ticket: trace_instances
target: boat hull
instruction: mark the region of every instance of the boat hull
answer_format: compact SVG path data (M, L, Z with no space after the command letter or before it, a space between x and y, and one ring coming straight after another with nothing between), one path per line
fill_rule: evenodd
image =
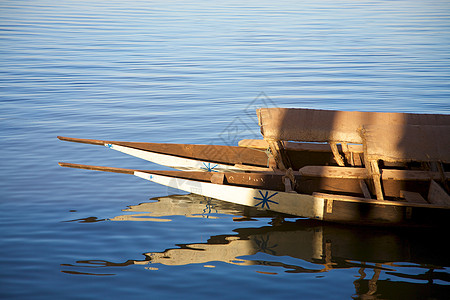
M157 175L145 172L135 171L134 175L141 178L160 184L185 191L229 202L273 211L317 220L340 223L376 226L415 227L433 227L437 226L448 227L448 218L450 218L450 208L425 204L416 204L388 201L382 201L360 198L318 193L311 195L281 192L277 191L211 183Z
M306 195L268 190L218 184L157 175L145 172L135 171L134 175L141 178L160 184L185 191L233 203L284 213L308 218L321 220L323 219L324 203L324 199L318 199L311 195Z
M222 171L233 172L243 172L247 170L257 170L264 171L268 170L268 166L269 160L267 155L264 151L234 146L208 145L182 144L158 143L150 143L115 141L88 139L83 139L58 136L60 140L79 143L98 145L158 164L169 167L181 170L195 170L209 172L218 172Z

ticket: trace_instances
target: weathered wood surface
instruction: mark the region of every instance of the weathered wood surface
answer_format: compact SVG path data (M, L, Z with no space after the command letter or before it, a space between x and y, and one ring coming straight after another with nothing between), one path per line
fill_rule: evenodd
M279 141L269 141L269 145L270 151L278 169L285 170L290 169L288 168L293 168L293 166L290 159L287 154L286 150L284 148L283 144Z
M158 143L149 143L131 142L115 141L101 140L83 139L64 137L59 136L59 140L81 143L100 145L112 144L152 152L176 156L186 158L204 161L234 165L237 164L253 165L254 166L267 167L268 161L268 155L263 151L235 146L209 145L180 144Z
M271 155L269 158L264 150L248 149L241 147L204 145L174 144L144 143L122 142L117 141L101 140L83 139L63 137L59 137L59 140L98 145L106 145L110 144L149 152L180 157L194 160L233 165L240 169L254 171L265 171L258 168L276 167L274 159ZM307 165L336 165L329 145L325 144L309 144L305 143L305 147L297 148L294 150L287 150L284 154L287 159L292 165L293 169L297 170ZM287 143L282 143L284 147ZM337 149L341 149L339 144ZM351 145L355 147L361 145Z
M378 164L379 160L396 163L413 161L426 162L438 161L446 163L450 162L450 115L358 112L351 112L320 110L274 108L262 108L257 110L259 122L264 139L270 144L275 142L288 141L315 142L329 142L334 159L339 166L345 166L346 163L342 157L336 143L342 143L341 147L348 164L352 165L359 164L361 159L359 155L355 157L348 147L347 143L363 144L365 166L370 177L378 200L383 200L383 186L381 180L381 171ZM291 159L294 168L296 159ZM279 169L283 165L277 162Z
M60 166L84 169L128 174L132 174L136 171L153 174L206 182L212 182L218 184L227 184L248 187L280 191L285 191L284 172L278 172L236 173L230 172L219 173L215 172L189 171L167 171L137 170L106 167L64 163L60 163ZM296 182L295 191L299 193L311 194L315 192L335 192L350 195L362 195L360 180L368 178L364 168L319 167L305 167L303 172L294 172L295 182ZM401 180L382 179L386 197L400 197L400 190L424 193L428 192L429 178L425 176L427 173L422 176L417 176L418 172L414 172L414 177L403 176ZM344 169L342 172L338 169Z
M233 165L244 170L255 171L267 171L268 166L276 167L273 157L268 157L265 151L240 147L223 146L201 145L179 144L141 143L102 140L83 139L63 137L58 137L60 140L81 143L99 145L111 144L157 153L171 155L179 157ZM293 169L297 170L308 165L336 165L331 149L329 144L325 144L297 143L291 143L282 142L284 149L284 159L290 162ZM353 151L354 157L359 159L360 152L362 152L362 145L349 145L349 149ZM338 149L342 150L341 145L337 145ZM297 145L290 148L290 144ZM361 165L360 161L354 165ZM199 150L198 154L193 150ZM266 141L260 140L267 145Z
M330 144L333 155L335 160L339 166L345 166L344 160L342 156L341 156L337 147L337 146L336 142L331 142Z
M421 227L438 226L444 228L449 228L448 220L450 217L450 207L446 206L439 206L428 204L411 203L407 202L385 201L370 200L362 198L340 196L329 194L319 193L315 193L313 197L325 200L323 220L333 222L340 222L352 224L358 224L382 226L410 226ZM332 206L331 209L325 210L328 205Z
M133 175L135 170L131 169L121 168L108 167L79 164L61 162L57 163L62 167L76 168L81 169L91 170L107 172L112 172L117 173L128 174Z
M311 177L335 179L360 180L370 178L367 173L365 168L340 167L326 166L306 166L300 170L292 172L296 178L307 177ZM436 172L400 170L387 170L383 170L382 179L386 181L428 181L434 179L440 179L440 173ZM242 173L225 172L227 178L232 178L233 183L237 183L241 180L245 182L244 178L248 178L248 182L258 180L249 178L264 178L266 179L261 181L267 184L269 180L281 178L285 174L282 172L270 172ZM142 170L137 171L171 175L176 177L191 178L191 174L196 174L195 179L209 181L212 174L218 174L215 172L179 171L164 171ZM107 167L59 162L59 166L65 167L112 172L128 174L132 174L135 170L131 169ZM450 172L446 172L447 182L450 177Z
M301 176L297 181L296 190L297 192L310 194L316 192L333 193L363 197L363 191L361 187L360 180L344 178L333 178L315 177ZM400 190L405 190L420 193L425 197L428 190L429 181L404 181L382 180L384 194L388 199L393 198L400 198ZM367 188L372 196L370 198L375 197L376 193L370 181Z
M322 152L331 152L332 150L330 144L320 143L310 143L294 142L282 141L284 148L288 151L299 151ZM241 147L252 148L256 149L265 150L269 147L269 143L265 140L249 139L243 139L237 144ZM362 145L356 144L348 145L348 151L355 153L363 153ZM342 145L337 144L338 152L344 152Z
M428 202L423 198L421 194L414 192L407 191L401 190L400 193L400 197L405 199L408 202L414 203L418 203L427 204Z
M365 198L367 199L371 199L371 195L369 190L365 181L361 179L359 182L360 184L361 189Z
M380 201L357 197L351 197L326 193L314 193L310 195L291 193L283 193L284 185L280 180L277 188L267 189L267 182L272 186L277 185L277 179L281 179L282 175L277 175L261 173L216 173L172 171L162 171L138 170L60 163L60 166L120 173L130 174L162 184L194 192L205 196L212 197L235 203L252 206L260 206L263 192L273 191L272 195L278 196L268 209L326 221L372 225L419 226L439 225L448 226L448 217L450 217L450 206L442 206L431 204L423 204L392 201Z
M428 196L428 201L433 204L450 206L450 197L448 193L437 183L433 180L431 182L429 191Z
M395 126L391 125L369 125L362 128L361 133L365 147L365 154L369 160L380 160L396 162L400 161L441 162L450 163L450 126L412 125Z
M272 168L252 166L240 164L235 164L234 166L237 168L247 171L254 172L276 172L276 170L272 169Z
M307 176L331 178L365 179L369 179L370 177L367 172L366 168L347 167L325 166L305 166L298 171L298 174ZM417 181L421 181L434 179L437 180L441 179L442 175L440 172L423 171L415 170L382 169L382 174L381 175L384 180L396 180L400 181L404 180ZM450 177L450 172L444 172L447 181Z
M380 171L378 167L378 161L381 160L389 162L407 162L411 161L420 162L450 162L450 126L440 125L441 126L427 125L411 125L407 124L399 125L390 125L381 124L377 125L365 125L359 130L363 141L365 164L372 178L378 200L383 200L383 194L382 185L380 181Z
M212 182L218 184L230 184L244 186L258 187L267 189L284 190L284 185L282 182L283 175L271 173L238 173L228 172L224 173L195 171L189 171L141 170L107 167L59 162L59 166L66 167L99 171L120 173L133 175L135 171L146 173L171 177L208 182Z
M376 199L367 199L360 197L356 197L344 195L339 195L327 193L315 192L313 196L325 199L331 199L334 201L350 202L361 203L371 204L384 206L403 207L425 207L432 208L434 207L446 209L450 211L450 207L443 205L439 205L416 203L411 203L404 201L392 201L388 200L380 201Z
M330 144L289 142L285 141L278 141L283 147L284 152L290 162L293 169L297 170L308 165L338 165L334 157ZM362 157L363 149L362 145L351 144L353 145L347 145L348 152L345 152L343 146L339 144L336 144L337 150L345 156L345 164L347 165L362 166ZM269 148L269 142L264 140L242 140L238 143L240 147L246 147L255 149L266 150Z
M412 125L450 125L450 115L428 114L389 113L344 111L322 110L293 108L262 108L257 110L257 114L261 131L265 140L295 141L308 142L344 142L362 144L361 136L358 133L358 129L366 125L384 125L389 126L393 125L397 126Z

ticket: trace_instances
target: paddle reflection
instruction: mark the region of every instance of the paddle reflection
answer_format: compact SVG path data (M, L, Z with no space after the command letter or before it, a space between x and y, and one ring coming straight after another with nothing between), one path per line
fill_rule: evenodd
M158 220L165 216L184 215L188 217L215 217L219 214L239 215L247 219L266 216L274 218L273 225L256 228L239 228L234 230L235 234L213 235L204 243L181 244L176 247L158 252L146 252L141 260L128 260L124 262L112 262L101 260L89 260L79 261L75 264L63 264L63 272L73 274L111 275L111 267L124 267L132 265L143 265L150 270L158 270L167 266L176 266L196 264L211 268L217 267L220 262L240 266L251 266L258 273L274 275L285 273L322 273L340 269L353 269L356 278L353 282L357 298L368 299L406 297L405 292L410 293L412 298L420 296L444 295L449 292L450 276L448 269L450 265L447 248L442 242L443 233L438 230L398 230L363 227L337 226L305 219L293 221L282 221L279 215L271 215L267 212L192 195L159 198L154 202L129 207L126 211L134 213L116 217L111 220ZM400 289L403 295L396 295ZM109 270L102 273L101 268Z

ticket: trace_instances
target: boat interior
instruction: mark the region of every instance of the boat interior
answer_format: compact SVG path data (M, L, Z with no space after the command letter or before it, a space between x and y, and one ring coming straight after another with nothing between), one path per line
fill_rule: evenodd
M285 191L293 190L300 193L329 192L337 194L355 196L382 201L389 200L444 206L450 206L449 188L450 166L450 115L364 112L282 108L259 108L257 114L263 140L242 140L238 146L259 149L268 149L272 158L271 167L275 170L284 172Z

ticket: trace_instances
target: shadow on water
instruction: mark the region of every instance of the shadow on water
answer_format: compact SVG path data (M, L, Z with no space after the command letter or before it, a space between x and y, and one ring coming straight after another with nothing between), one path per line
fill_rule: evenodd
M234 234L215 235L210 236L207 242L183 244L157 252L145 252L141 260L126 260L122 262L112 262L104 260L81 260L73 264L61 264L63 273L75 275L93 275L102 276L115 275L111 268L137 265L156 271L162 268L196 264L214 269L219 261L240 267L254 267L258 273L270 275L309 273L323 274L341 269L354 270L354 279L355 298L366 299L406 297L419 298L447 295L450 291L450 275L447 270L450 265L447 248L441 240L446 234L440 230L414 230L344 226L304 219L285 221L282 215L190 194L153 198L153 202L139 204L124 210L125 214L109 219L113 221L171 221L169 217L179 215L198 218L217 218L224 214L237 216L233 219L237 221L266 217L272 218L271 225L254 228L243 227L234 229Z
M99 219L96 217L93 216L91 217L82 218L66 221L63 222L70 222L87 223L92 223L105 221L107 219Z

